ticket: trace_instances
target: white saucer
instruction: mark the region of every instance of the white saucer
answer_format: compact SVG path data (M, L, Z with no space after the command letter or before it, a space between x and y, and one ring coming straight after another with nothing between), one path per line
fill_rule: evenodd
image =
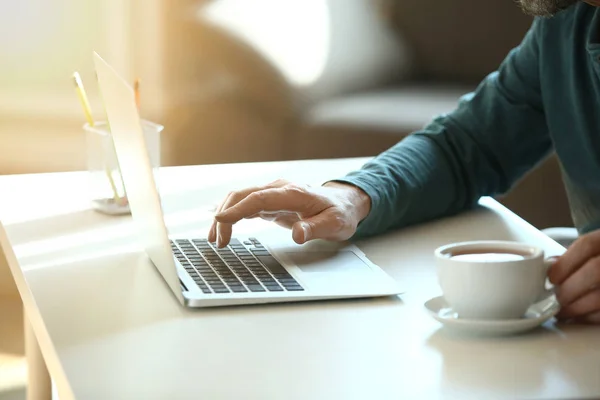
M523 318L507 320L488 320L462 319L449 307L442 295L431 299L425 303L425 306L434 319L442 323L447 327L456 330L477 334L509 335L524 332L536 328L557 314L560 308L559 304L553 297L543 302L538 303L530 307Z

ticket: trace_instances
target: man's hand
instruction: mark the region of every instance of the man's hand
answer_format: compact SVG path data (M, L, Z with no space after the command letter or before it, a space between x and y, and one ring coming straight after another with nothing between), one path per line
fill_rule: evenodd
M370 210L370 197L364 192L355 186L341 183L331 182L319 187L302 186L279 180L265 186L250 188L230 193L218 209L207 238L212 242L216 241L218 247L224 247L229 243L232 233L232 225L243 219L259 217L276 223L292 230L292 237L296 243L301 244L314 239L322 239L340 241L349 239L355 232L359 222L367 216Z
M594 323L600 323L600 231L596 231L581 237L573 243L551 268L549 272L549 279L557 288L557 297L561 307L558 319L571 319L579 322Z

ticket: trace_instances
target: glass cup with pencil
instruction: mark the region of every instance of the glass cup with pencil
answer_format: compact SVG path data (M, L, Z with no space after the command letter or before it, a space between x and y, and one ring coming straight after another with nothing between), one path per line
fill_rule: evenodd
M77 94L81 103L87 122L82 126L86 135L87 155L87 166L90 178L89 182L92 207L99 212L111 215L121 215L130 213L127 195L122 179L113 141L108 123L104 121L94 121L88 99L79 73L75 72L73 78ZM160 165L160 139L163 128L161 125L142 119L141 124L143 129L152 167L156 170ZM139 79L134 84L135 98L139 111L140 103Z

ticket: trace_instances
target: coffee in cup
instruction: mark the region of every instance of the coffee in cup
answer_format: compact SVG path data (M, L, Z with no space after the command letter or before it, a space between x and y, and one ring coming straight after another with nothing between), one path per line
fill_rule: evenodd
M546 289L548 261L544 259L543 249L515 242L497 241L474 241L452 244L440 247L435 252L439 284L443 292L444 298L459 318L481 319L492 320L521 318L530 306L553 295L552 290Z

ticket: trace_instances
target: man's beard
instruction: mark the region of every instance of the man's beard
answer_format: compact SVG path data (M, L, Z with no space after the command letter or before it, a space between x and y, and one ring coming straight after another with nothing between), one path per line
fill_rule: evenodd
M579 0L517 0L523 11L527 14L532 16L549 17L553 16L559 12L579 2Z

